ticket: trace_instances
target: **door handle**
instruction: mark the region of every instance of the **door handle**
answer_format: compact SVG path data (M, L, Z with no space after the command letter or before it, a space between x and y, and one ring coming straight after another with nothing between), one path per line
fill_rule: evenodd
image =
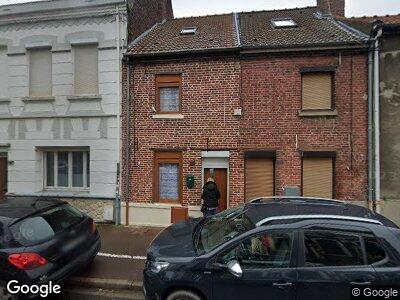
M352 285L356 285L361 286L371 285L371 282L367 281L354 281L349 283Z
M292 283L290 282L276 282L272 284L275 287L282 289L289 287L293 286L292 285Z

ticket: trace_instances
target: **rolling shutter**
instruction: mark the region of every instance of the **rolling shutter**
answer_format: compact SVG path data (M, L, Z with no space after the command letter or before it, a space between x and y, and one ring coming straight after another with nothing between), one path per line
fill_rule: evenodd
M30 96L34 97L51 96L52 92L52 55L49 49L36 49L34 50L30 50L30 57L29 55L30 67L29 71L30 79Z
M326 72L324 73L306 73L302 74L302 110L332 109L332 73Z
M333 158L303 158L303 197L312 197L333 198Z
M74 66L75 76L74 85L75 95L98 95L98 53L97 44L84 45L74 46Z
M271 158L246 158L245 163L245 190L246 202L258 197L269 196L274 196L274 160Z

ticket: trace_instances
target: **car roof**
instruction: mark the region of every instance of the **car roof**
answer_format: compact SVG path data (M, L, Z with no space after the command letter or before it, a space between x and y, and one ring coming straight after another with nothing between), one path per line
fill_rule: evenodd
M0 219L6 220L15 219L19 219L35 213L36 212L53 206L62 204L67 202L52 198L34 197L27 197L7 196L6 198L0 201Z
M330 199L298 197L266 197L255 199L245 205L246 210L246 214L251 221L255 224L267 218L282 216L309 215L323 215L347 217L360 218L380 221L385 226L398 228L398 226L383 216L373 212L366 208L346 202Z

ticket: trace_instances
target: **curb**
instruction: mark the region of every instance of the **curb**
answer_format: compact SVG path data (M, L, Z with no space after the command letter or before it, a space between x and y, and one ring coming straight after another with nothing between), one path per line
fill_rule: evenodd
M80 277L75 277L66 282L68 283L66 284L75 286L84 287L103 289L120 290L129 290L142 291L142 282L138 281L121 280L111 279L88 278Z

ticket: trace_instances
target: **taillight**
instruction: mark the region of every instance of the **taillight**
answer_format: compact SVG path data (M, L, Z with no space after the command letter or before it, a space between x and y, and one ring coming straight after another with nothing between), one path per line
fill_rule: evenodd
M47 260L36 253L15 253L17 254L12 254L8 256L8 261L17 268L26 270L29 269L33 269L47 264L48 262Z
M96 229L96 224L94 220L92 223L92 233L95 233Z

